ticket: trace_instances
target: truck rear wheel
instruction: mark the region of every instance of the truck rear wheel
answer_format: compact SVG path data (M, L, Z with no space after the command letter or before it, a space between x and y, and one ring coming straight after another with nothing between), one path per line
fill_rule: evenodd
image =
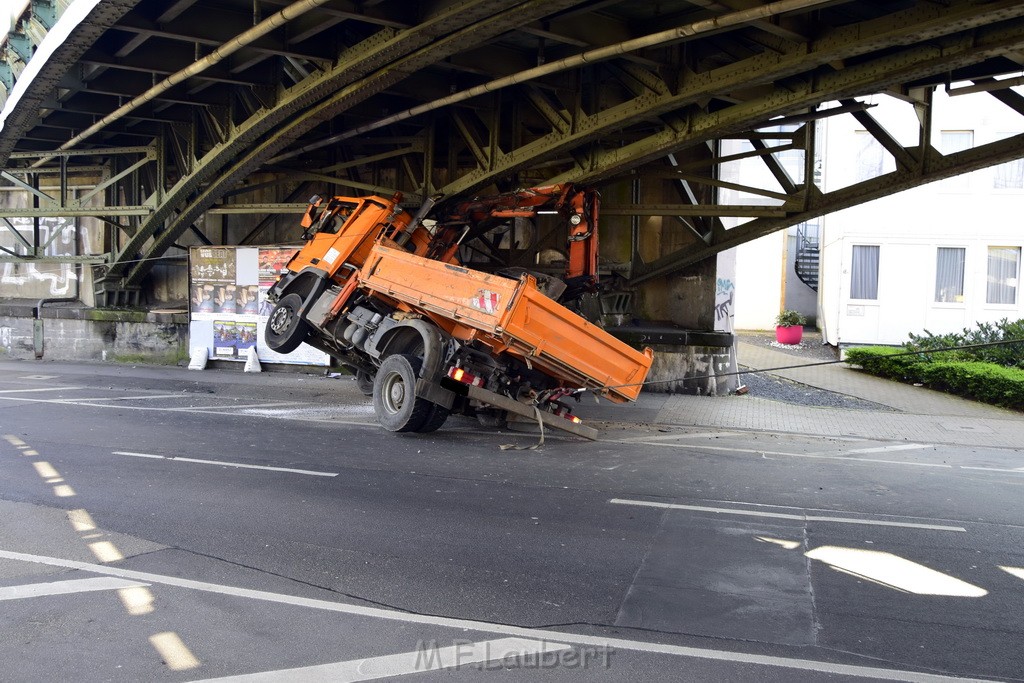
M450 410L440 405L432 404L430 413L422 426L415 431L421 433L425 433L434 432L442 426L450 415Z
M373 394L374 376L371 375L363 371L360 370L355 373L355 380L358 390L365 396L372 396Z
M428 422L436 405L415 395L420 360L416 357L402 354L395 354L385 358L375 376L373 386L373 404L378 421L386 430L394 432L405 432L420 431Z
M282 297L270 314L265 333L265 340L269 348L278 353L287 354L293 351L301 345L307 336L309 327L307 322L301 319L298 312L303 300L296 292Z

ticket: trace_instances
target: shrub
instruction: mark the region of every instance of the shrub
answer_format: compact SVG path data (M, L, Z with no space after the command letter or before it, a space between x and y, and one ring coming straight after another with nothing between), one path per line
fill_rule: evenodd
M920 365L922 381L931 388L940 390L992 404L1024 411L1024 370L976 361L974 362L938 362L924 363Z
M928 354L933 361L979 361L992 363L1006 367L1024 368L1024 320L1010 321L1005 318L997 323L978 323L976 329L966 328L961 332L936 335L926 330L924 335L909 334L910 340L905 345L908 351L925 350L989 343L1010 340L1021 340L1020 342L974 349L958 349L953 351Z
M777 316L775 321L777 326L787 327L794 326L803 326L807 323L805 316L794 310L787 309L780 312Z
M846 351L846 362L858 365L871 374L902 381L923 383L932 389L939 390L991 404L1024 411L1024 369L1005 367L992 363L978 361L942 360L935 358L943 354L909 354L903 349L891 347L861 347Z
M904 349L896 347L860 347L846 350L846 362L858 365L869 373L884 377L903 381L916 382L920 381L920 375L919 366L926 362L921 354L908 355Z

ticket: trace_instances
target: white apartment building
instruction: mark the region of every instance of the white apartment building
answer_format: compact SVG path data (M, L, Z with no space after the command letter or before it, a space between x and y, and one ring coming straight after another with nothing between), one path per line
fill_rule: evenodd
M916 188L819 218L820 270L816 303L794 271L795 227L746 244L735 250L735 328L740 329L772 329L774 316L781 308L793 308L814 316L826 342L835 345L902 344L910 333L958 331L982 322L1024 318L1024 309L1019 282L1024 234L1024 160L1019 160ZM1024 119L986 93L951 97L937 90L933 108L933 147L946 154L1020 133L1024 128ZM893 170L896 161L849 113L824 119L818 126L821 167L819 182L826 193ZM916 143L918 125L912 105L886 96L875 96L870 113L904 146ZM742 183L763 186L763 165L755 159L737 163ZM799 183L802 158L786 164ZM749 196L722 200L752 203Z

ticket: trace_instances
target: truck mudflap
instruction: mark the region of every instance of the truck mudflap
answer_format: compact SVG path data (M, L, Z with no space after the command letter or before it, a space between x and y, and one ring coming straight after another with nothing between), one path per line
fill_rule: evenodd
M559 416L508 397L476 386L467 385L468 397L532 420L540 419L545 426L565 431L590 440L597 440L599 434L598 430Z

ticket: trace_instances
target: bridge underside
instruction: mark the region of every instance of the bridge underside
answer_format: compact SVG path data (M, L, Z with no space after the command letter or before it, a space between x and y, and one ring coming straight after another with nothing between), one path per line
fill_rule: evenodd
M943 156L932 145L932 94L935 87L970 88L1024 116L1024 99L1012 88L1024 62L1024 2L974 0L877 2L822 0L665 0L654 4L614 0L471 0L417 4L394 0L258 0L103 0L53 48L44 38L71 17L43 16L48 3L35 2L8 38L1 78L8 94L0 150L3 181L30 194L32 207L0 208L16 240L0 252L3 261L88 261L94 269L98 306L132 302L157 265L195 244L260 244L274 239L277 222L300 212L309 194L403 193L409 205L433 194L454 198L562 181L596 185L606 192L601 212L613 235L602 247L602 259L624 289L683 272L723 250L801 221L927 182L1024 156L1024 134ZM827 193L814 183L815 121L832 116L854 116L896 162L892 173ZM105 227L102 246L85 255L48 257L38 218L98 217ZM918 113L918 140L904 144L871 117L871 97L882 93L905 101ZM479 247L496 263L534 264L545 241L538 229L531 239L500 238ZM726 181L723 164L758 157L775 180L768 188ZM723 189L758 198L750 204L722 203ZM726 155L719 141L745 139L748 151ZM660 233L654 251L638 247L654 223ZM14 230L12 218L36 219L36 231ZM782 159L801 158L799 174Z

